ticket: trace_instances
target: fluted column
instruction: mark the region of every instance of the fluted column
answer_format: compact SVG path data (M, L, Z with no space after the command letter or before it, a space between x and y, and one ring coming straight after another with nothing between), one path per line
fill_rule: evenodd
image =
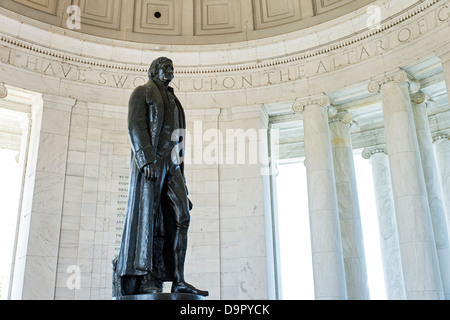
M382 104L385 123L385 127L396 211L397 223L407 299L440 299L444 298L438 259L426 188L412 111L409 88L415 83L409 82L407 72L400 70L381 79L371 81L369 85L369 92L375 93L381 90Z
M440 133L433 137L434 147L436 159L443 195L444 203L446 210L448 228L450 231L450 133Z
M295 112L303 112L303 117L307 175L309 211L310 217L311 239L315 294L317 300L334 299L347 299L347 295L339 219L339 215L335 182L327 109L330 103L329 98L324 95L296 101L293 107Z
M345 111L337 114L330 121L330 125L331 143L333 155L336 185L340 222L344 262L348 297L351 300L370 300L370 295L367 274L363 236L357 187L350 127L353 120L351 114Z
M413 96L412 102L413 112L416 129L420 152L423 170L425 179L429 205L439 262L441 273L442 282L445 298L450 300L450 246L446 215L443 201L443 197L437 169L436 160L433 148L433 143L427 113L427 106L431 104L424 93L420 92Z
M364 159L370 160L372 171L375 197L380 236L380 244L385 284L387 298L390 300L405 300L406 296L398 234L393 193L392 188L391 176L386 148L385 146L368 147L364 149L362 155Z

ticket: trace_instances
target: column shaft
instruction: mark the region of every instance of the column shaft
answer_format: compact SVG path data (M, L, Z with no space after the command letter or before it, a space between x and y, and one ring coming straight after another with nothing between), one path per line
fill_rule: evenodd
M447 134L440 134L434 138L434 147L435 153L439 176L443 194L444 203L446 210L448 228L450 231L450 136Z
M308 187L308 196L310 219L312 254L315 292L317 300L334 299L347 299L346 287L341 238L340 237L339 214L337 201L332 154L328 121L327 107L329 103L328 97L316 99L309 99L302 103L298 101L293 109L297 112L299 104L303 113L304 131Z
M403 269L407 299L443 299L443 291L437 254L434 237L427 194L413 117L407 81L407 74L402 70L391 76L383 79L379 82L372 81L369 85L369 91L376 92L381 88L382 102L393 189Z
M450 247L446 215L443 200L442 192L438 174L431 133L428 120L426 98L423 93L419 93L415 97L412 104L413 108L413 112L417 135L425 180L431 217L439 262L440 270L450 270ZM441 272L442 282L445 298L450 299L450 272Z
M438 134L434 139L434 148L443 195L444 203L446 210L448 226L448 230L450 230L450 159L450 135L448 132L444 134ZM447 44L439 50L437 50L436 54L441 60L448 95L450 98L450 45Z
M372 168L373 180L380 236L380 244L383 267L385 285L387 298L390 300L406 300L405 286L403 275L400 248L399 243L394 201L389 163L389 160L384 148L374 148L366 148L363 152L363 157L370 160Z
M330 123L331 143L333 154L340 223L345 271L348 297L351 300L369 300L370 296L368 284L364 245L356 179L350 130L351 115L347 112L337 114Z

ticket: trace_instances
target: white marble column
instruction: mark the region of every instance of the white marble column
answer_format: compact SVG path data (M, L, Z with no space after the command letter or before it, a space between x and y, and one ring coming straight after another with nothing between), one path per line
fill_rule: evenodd
M280 251L277 244L279 243L278 233L273 230L279 230L278 218L277 185L277 179L278 172L277 165L279 158L279 130L277 126L269 123L269 116L264 108L261 109L261 128L268 133L261 136L260 150L262 166L261 173L263 181L264 203L266 237L266 241L268 284L268 296L269 300L279 300L282 295L282 285L281 272L276 272L280 265Z
M351 300L370 300L370 295L367 274L363 236L358 193L354 163L350 127L353 120L351 114L346 111L336 114L330 121L331 146L333 154L334 166L340 223L345 270L348 298Z
M445 270L450 271L450 246L446 214L444 206L443 197L437 169L436 159L434 154L432 137L428 119L427 106L431 104L424 93L420 92L413 96L412 102L413 112L416 129L423 169L426 185L429 205L439 262L441 273L442 282L445 298L450 300L450 272L445 272Z
M34 300L54 300L61 224L61 219L64 196L64 190L71 112L76 100L48 95L44 95L42 100L33 107L32 114L32 127L31 131L22 208L20 220L18 240L14 270L11 299Z
M392 188L391 175L389 165L389 161L385 146L376 146L363 149L362 157L370 161L372 168L372 172L380 236L380 244L384 278L387 298L389 300L405 300L406 296L398 234L393 193Z
M446 209L447 221L448 228L450 231L450 133L440 133L433 137L434 147L439 176L443 194L444 204Z
M407 299L417 299L432 300L444 298L439 265L425 183L410 99L409 89L414 84L409 82L407 72L398 69L395 73L386 75L382 78L374 80L369 83L369 92L374 93L381 92L383 110L393 189L403 269Z
M347 299L347 295L340 228L339 223L339 213L335 183L333 161L330 139L327 108L331 102L326 95L296 101L293 107L295 112L303 112L304 135L305 143L308 191L313 268L316 300L342 300Z

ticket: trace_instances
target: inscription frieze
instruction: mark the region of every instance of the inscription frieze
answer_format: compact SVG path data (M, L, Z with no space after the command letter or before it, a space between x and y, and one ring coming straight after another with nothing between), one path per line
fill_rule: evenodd
M179 67L179 72L172 84L176 89L182 92L199 92L237 90L243 90L285 83L321 75L345 68L373 58L378 57L405 44L416 40L425 34L429 33L450 20L450 12L449 5L439 5L428 9L420 14L416 13L401 23L394 26L385 26L375 32L366 35L340 41L327 47L311 51L268 63L234 67L230 66L218 71L208 70L199 74ZM0 37L0 62L22 68L48 76L93 85L124 89L132 89L147 82L147 76L143 68L133 67L115 70L114 68L84 63L82 57L75 61L50 54L45 54L40 50L17 45L17 41L6 42L5 37Z

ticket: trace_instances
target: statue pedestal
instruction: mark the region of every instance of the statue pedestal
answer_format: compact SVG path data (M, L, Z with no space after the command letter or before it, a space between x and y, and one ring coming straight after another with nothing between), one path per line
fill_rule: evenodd
M113 297L113 300L122 301L197 301L204 300L204 296L190 294L178 293L159 293L155 294L146 294L130 295L117 297Z

